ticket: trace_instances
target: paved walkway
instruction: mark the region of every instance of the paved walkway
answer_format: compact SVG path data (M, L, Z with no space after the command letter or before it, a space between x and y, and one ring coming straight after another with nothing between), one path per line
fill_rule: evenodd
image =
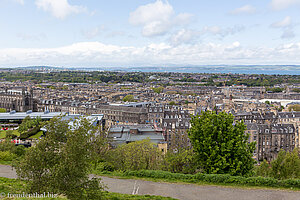
M183 184L163 183L139 180L125 179L118 179L105 177L101 177L104 184L108 187L108 191L127 194L147 194L152 195L167 196L182 200L300 200L300 192L287 191L283 190L275 190L253 189L244 189L228 187L210 186L202 186L191 184ZM16 173L10 166L0 165L0 177L16 178Z

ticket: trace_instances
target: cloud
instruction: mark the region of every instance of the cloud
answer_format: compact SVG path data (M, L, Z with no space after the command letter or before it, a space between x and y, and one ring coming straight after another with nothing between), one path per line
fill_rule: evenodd
M283 19L283 20L276 22L272 24L271 25L272 28L283 28L287 27L291 25L291 18L292 17L288 16Z
M171 44L175 46L183 44L188 44L193 42L198 38L200 37L202 33L198 31L193 30L181 29L172 36L171 36L170 40Z
M130 13L129 19L129 23L135 26L142 26L142 35L148 37L163 35L167 33L171 29L175 26L185 25L191 22L192 15L187 13L183 13L176 15L172 6L168 2L164 2L161 0L157 0L156 2L144 5L139 7L134 11Z
M238 41L227 44L208 43L188 44L174 46L166 43L155 43L140 47L108 45L98 42L90 42L76 43L71 45L55 48L16 48L0 49L0 66L12 66L43 65L66 66L95 66L99 67L104 66L148 66L172 64L177 65L223 64L267 64L265 63L275 64L300 63L300 43L290 43L273 48L259 47L245 47Z
M46 38L47 38L45 34L43 33L33 35L24 33L21 33L17 34L17 37L21 39L21 40L28 41L41 41L45 39Z
M223 38L227 36L236 34L237 33L241 32L245 30L245 27L241 25L236 25L232 27L222 28L218 26L206 26L202 29L202 33L205 34L212 34L220 37Z
M230 14L236 15L243 14L252 14L256 13L256 8L254 6L250 5L245 5L239 8L236 8L236 9L230 12Z
M291 39L295 37L295 33L294 33L293 29L286 29L281 36L282 39Z
M92 39L98 36L106 30L106 28L102 25L103 26L98 26L94 28L87 30L82 31L82 34L88 39Z
M87 12L87 8L82 6L74 5L70 5L68 1L69 0L36 0L35 3L38 8L50 13L55 17L59 19L63 19L69 15L73 14L84 13L82 12Z
M300 0L272 0L271 2L271 6L273 10L282 10L290 7L296 5L300 5Z

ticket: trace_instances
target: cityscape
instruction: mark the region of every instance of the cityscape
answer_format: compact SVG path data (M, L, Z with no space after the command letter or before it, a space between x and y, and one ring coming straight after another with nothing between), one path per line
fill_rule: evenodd
M0 20L0 69L0 199L68 199L75 200L88 199L211 200L227 199L233 200L272 199L285 200L300 199L300 49L299 18L300 0L277 0L236 2L231 0L227 3L214 0L210 2L191 0L183 1L146 0L129 2L114 0L110 2L89 0L0 0L0 19L6 17L8 21Z

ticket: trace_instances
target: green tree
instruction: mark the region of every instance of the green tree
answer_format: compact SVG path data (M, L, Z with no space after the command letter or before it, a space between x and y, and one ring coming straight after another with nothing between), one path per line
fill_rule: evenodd
M292 111L300 111L300 105L298 104L294 104L296 105L292 105L288 107L288 110L290 111L294 110Z
M134 102L134 96L132 95L126 95L122 100L125 102Z
M271 168L269 163L265 160L260 164L261 165L256 168L256 172L258 176L267 177L270 175L270 170Z
M165 87L159 86L161 87L153 88L152 89L154 92L159 94L163 92L164 88Z
M116 169L123 170L137 170L148 169L153 170L160 169L160 167L162 159L162 154L158 149L155 144L151 143L149 139L146 140L138 141L127 144L125 144L121 145L115 149L110 151L110 154L108 160Z
M3 113L7 112L5 108L0 108L0 113Z
M280 151L276 159L271 162L271 170L270 175L275 178L280 179L296 178L300 178L300 163L299 152L297 148L296 148L292 151L294 152L286 152L283 150Z
M192 117L191 123L192 125L188 132L195 154L197 160L200 166L206 173L215 174L219 173L220 174L228 173L232 175L244 175L250 172L250 171L254 166L255 160L252 158L255 147L255 143L248 143L249 135L245 134L246 127L243 122L235 121L233 115L223 112L216 114L215 112L207 111L208 112L203 112L199 115Z
M70 199L101 199L103 187L102 186L99 179L95 179L89 180L88 173L89 172L93 149L90 148L97 131L92 127L87 119L83 118L74 121L74 125L71 130L68 125L68 122L54 117L45 127L48 130L46 136L37 143L37 145L29 149L22 160L17 164L16 168L18 176L22 179L29 180L29 192L36 192L38 193L49 192L66 195Z
M194 157L194 153L193 150L189 149L181 149L175 152L171 151L168 151L165 157L164 161L165 161L164 165L164 169L171 172L176 173L185 173L190 174L194 173L196 169L196 165Z
M177 104L173 101L171 101L170 100L169 105L175 105Z

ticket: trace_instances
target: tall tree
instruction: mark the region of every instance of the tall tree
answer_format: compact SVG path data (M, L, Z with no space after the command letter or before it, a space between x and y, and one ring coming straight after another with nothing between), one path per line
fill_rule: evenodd
M39 192L37 193L50 192L66 195L70 199L101 199L102 195L102 186L99 179L95 179L89 180L88 173L89 172L93 149L91 149L93 140L97 132L88 120L84 118L74 121L72 128L68 126L68 121L65 121L55 118L48 123L45 127L47 130L46 136L38 142L36 146L31 148L27 151L23 160L16 167L18 175L21 179L29 180L30 192Z
M201 168L207 173L215 174L220 173L218 174L228 173L232 175L246 175L254 166L255 160L252 158L255 147L255 143L248 143L249 135L245 134L246 127L243 122L235 121L233 115L223 112L216 114L215 112L207 111L208 112L203 112L199 115L192 117L191 123L192 125L188 132L194 150L196 155L196 158Z

